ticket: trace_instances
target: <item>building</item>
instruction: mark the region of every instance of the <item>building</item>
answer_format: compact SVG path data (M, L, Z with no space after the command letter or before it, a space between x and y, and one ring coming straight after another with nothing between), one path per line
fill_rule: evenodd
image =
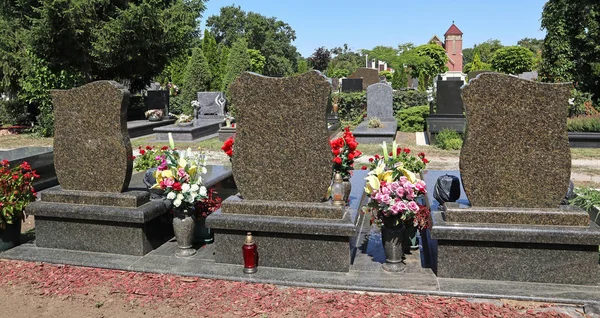
M448 29L444 35L444 43L435 34L429 42L433 44L437 44L445 48L446 53L449 59L446 65L449 72L462 72L463 66L462 43L462 37L463 33L453 22L449 29Z

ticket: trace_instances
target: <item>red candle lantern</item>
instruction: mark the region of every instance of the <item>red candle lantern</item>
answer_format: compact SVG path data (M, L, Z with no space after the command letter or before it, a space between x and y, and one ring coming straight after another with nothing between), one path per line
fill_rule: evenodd
M257 246L255 243L251 232L248 232L245 241L244 245L242 247L244 263L244 268L243 272L249 274L257 272L258 258Z

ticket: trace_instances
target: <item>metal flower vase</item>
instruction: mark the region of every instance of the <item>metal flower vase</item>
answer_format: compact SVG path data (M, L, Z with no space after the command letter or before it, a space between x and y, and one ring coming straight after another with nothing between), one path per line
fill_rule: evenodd
M174 209L173 226L174 233L176 238L178 247L178 251L175 253L177 257L187 257L192 256L196 254L196 250L193 248L193 244L195 229L194 211L190 209L191 210L186 210Z
M382 219L383 223L381 229L382 242L387 262L382 265L383 270L389 272L401 272L405 270L405 265L403 262L403 254L404 256L403 244L406 228L399 216L389 216Z

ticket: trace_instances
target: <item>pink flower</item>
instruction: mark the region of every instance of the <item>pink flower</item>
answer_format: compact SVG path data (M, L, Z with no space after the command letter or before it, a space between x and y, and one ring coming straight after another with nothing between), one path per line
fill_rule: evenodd
M406 199L409 200L414 200L416 196L415 195L413 190L411 188L409 192L408 190L406 194Z
M400 185L402 185L402 186L408 181L407 177L403 176L402 175L399 179Z
M420 209L419 208L418 204L414 201L410 201L407 205L408 209L414 212L416 212Z
M389 185L386 186L381 188L380 190L382 194L388 195L392 192L389 187Z
M400 183L396 181L396 182L391 183L390 186L390 190L395 193L396 193L398 188L402 188L401 187Z
M392 198L388 195L390 194L382 194L379 201L385 203L385 204L389 204L391 199Z
M179 168L178 171L178 175L180 178L184 178L188 175L187 174L184 169L185 168Z
M161 180L160 185L162 189L169 188L167 187L172 187L174 183L174 179L172 178L168 178Z
M415 185L415 187L418 191L422 192L426 192L426 184L423 180L419 180Z

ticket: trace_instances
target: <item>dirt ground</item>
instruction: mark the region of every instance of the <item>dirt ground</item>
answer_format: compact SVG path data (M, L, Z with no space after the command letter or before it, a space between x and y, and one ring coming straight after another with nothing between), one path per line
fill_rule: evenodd
M559 306L541 303L497 300L480 300L395 294L360 293L287 287L264 284L255 284L169 275L151 274L69 266L61 266L38 263L0 260L0 300L0 317L62 317L66 318L93 317L260 317L586 317L582 307L574 306Z

